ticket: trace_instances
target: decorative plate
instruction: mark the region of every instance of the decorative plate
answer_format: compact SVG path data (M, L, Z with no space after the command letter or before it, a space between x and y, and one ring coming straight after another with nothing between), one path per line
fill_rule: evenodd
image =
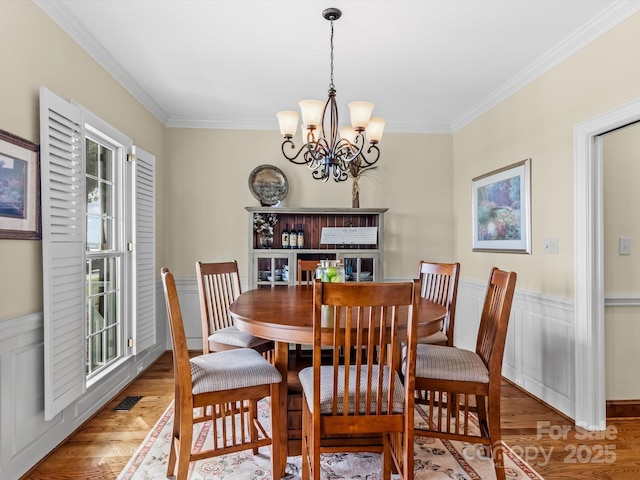
M262 206L277 206L286 196L288 192L288 182L284 173L278 168L272 165L264 165L257 166L251 173L248 180L250 190L254 197L259 200Z

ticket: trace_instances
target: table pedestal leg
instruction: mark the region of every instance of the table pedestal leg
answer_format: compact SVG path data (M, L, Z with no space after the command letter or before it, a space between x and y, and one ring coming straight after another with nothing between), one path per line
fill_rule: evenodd
M280 432L280 453L274 452L274 454L280 454L281 475L274 478L283 478L285 475L285 471L287 463L288 443L288 407L288 386L287 382L288 374L288 366L289 344L285 342L275 342L275 366L281 374L283 379L279 386L279 403L274 410L273 414L278 416L274 420L279 422Z

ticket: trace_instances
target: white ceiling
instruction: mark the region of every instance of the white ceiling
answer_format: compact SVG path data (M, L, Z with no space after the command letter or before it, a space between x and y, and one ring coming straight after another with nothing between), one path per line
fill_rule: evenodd
M37 4L166 126L179 127L277 129L276 111L298 109L297 101L307 98L326 99L329 82L330 23L322 17L322 11L330 6L342 9L343 17L335 22L334 54L336 90L343 121L348 122L347 101L368 100L376 104L374 115L387 118L387 132L454 132L639 9L640 1L580 0L322 0L198 0L35 0Z

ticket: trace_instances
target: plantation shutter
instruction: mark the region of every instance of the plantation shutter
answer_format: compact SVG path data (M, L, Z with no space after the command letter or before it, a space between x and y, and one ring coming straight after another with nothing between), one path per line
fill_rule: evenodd
M137 147L134 147L134 190L133 194L134 202L134 278L136 294L134 298L134 353L137 354L156 344L155 312L155 169L155 156Z
M40 89L42 238L43 258L44 346L45 420L50 420L85 391L85 312L84 291L85 209L84 194L85 190L84 147L81 110L43 87Z

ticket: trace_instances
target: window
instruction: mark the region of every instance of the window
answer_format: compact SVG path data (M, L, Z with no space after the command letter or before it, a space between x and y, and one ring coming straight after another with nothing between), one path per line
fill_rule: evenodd
M87 133L85 140L86 190L86 320L86 372L88 379L103 371L122 356L122 298L121 291L124 284L121 273L124 256L123 242L118 232L124 231L123 216L118 214L124 191L121 187L122 181L121 171L125 161L122 149L95 135Z
M40 96L41 130L41 173L45 364L45 419L49 420L82 395L87 388L100 381L122 362L155 344L155 210L154 206L155 176L153 156L135 147L129 138L80 106L68 102L42 87Z

